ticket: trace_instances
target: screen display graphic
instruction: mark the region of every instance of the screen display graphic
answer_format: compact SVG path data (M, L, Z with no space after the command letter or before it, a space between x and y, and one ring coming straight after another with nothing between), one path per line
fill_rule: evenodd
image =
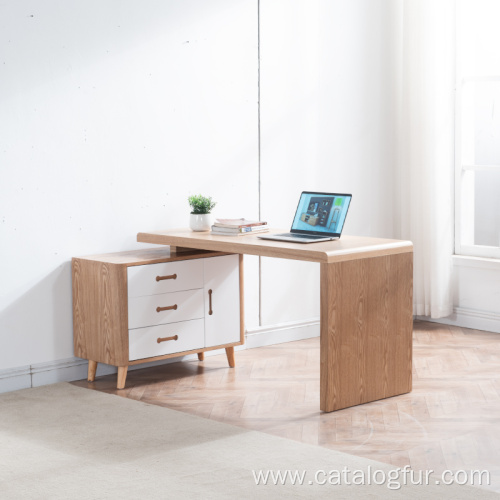
M351 199L351 195L332 195L316 193L302 193L292 226L292 230L307 231L313 231L317 233L331 233L340 234L342 230L349 205Z

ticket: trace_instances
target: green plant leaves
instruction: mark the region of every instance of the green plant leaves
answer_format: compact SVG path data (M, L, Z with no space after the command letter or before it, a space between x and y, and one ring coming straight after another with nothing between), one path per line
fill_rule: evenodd
M210 213L217 203L213 201L211 197L205 197L201 195L193 195L188 197L188 202L191 207L191 214L206 214Z

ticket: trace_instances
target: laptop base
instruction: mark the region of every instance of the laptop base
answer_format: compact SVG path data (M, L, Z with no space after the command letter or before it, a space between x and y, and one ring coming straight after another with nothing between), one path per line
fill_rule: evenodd
M281 233L279 234L263 235L256 236L260 239L264 239L281 241L285 241L297 243L310 243L319 242L330 241L338 239L338 237L324 237L309 235L304 235L289 233Z

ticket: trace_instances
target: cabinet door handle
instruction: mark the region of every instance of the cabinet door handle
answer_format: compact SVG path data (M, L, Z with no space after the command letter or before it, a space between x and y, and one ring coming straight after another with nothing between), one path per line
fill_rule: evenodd
M158 338L157 341L157 343L161 343L161 342L173 340L176 341L178 340L178 335L176 335L174 336L162 338Z
M209 300L209 310L208 314L211 315L213 314L212 305L212 289L210 289L208 290Z
M162 311L171 310L177 310L178 307L176 303L175 305L163 307L157 307L156 310L158 313Z
M157 282L164 280L175 279L173 280L177 279L177 274L172 274L174 275L161 276L157 276L156 279Z

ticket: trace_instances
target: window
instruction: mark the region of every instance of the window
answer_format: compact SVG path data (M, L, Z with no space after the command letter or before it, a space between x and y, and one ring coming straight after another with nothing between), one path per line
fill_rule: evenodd
M500 2L496 0L460 0L457 4L457 73L456 96L456 228L455 253L461 255L500 258L500 31L497 26L500 15Z

